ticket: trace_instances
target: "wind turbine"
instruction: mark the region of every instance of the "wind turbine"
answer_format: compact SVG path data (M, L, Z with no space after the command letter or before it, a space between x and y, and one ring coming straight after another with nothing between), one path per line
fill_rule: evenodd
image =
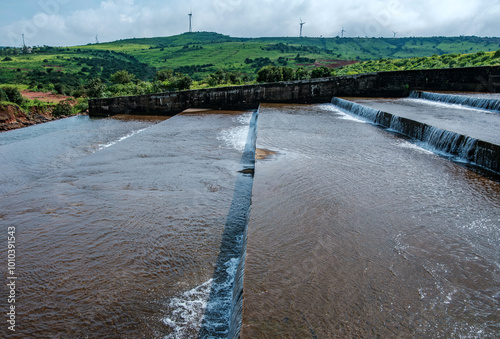
M96 43L97 44L99 44L98 36L97 33L95 37Z
M341 31L341 35L342 39L344 35L344 32L347 32L343 29L345 28L343 26Z
M189 19L189 31L191 34L192 30L192 10L191 8L189 15L188 13Z
M303 26L305 23L305 21L304 23L300 17L300 37L302 37L302 32Z
M398 32L393 31L394 35L394 38L396 38L396 35Z

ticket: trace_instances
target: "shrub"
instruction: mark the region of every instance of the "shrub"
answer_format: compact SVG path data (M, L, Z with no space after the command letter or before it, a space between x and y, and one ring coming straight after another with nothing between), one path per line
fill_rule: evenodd
M12 58L7 56L8 57L6 57L1 61L13 61L13 59Z
M499 58L500 56L500 49L495 52L493 57L495 58Z
M7 101L9 101L19 105L22 105L24 101L24 100L21 94L17 88L9 86L10 87L6 87L3 89L8 99Z
M302 67L299 67L295 72L295 79L298 80L302 80L309 79L311 75L309 71Z
M0 101L9 101L9 99L7 95L3 89L1 87L0 90Z
M69 91L66 85L59 83L55 83L54 86L55 91L59 94L65 95L69 93Z
M331 76L331 72L328 68L324 66L320 66L312 70L311 77L314 78L320 78L327 77Z
M161 81L161 82L172 79L174 76L174 74L172 70L162 70L157 72L155 78L157 81Z
M174 82L175 83L175 87L179 89L180 90L186 90L190 88L192 83L192 79L188 76L183 75L179 76L178 76Z
M89 80L86 87L87 91L87 95L92 98L98 98L102 97L103 94L106 89L106 86L101 82L103 81L99 78L96 78Z
M122 71L117 71L117 72L111 75L111 81L115 84L126 84L133 81L135 77L135 75L131 74L128 71L124 70L120 70Z
M283 80L283 76L282 69L281 67L273 66L265 66L258 71L257 76L257 82L278 82Z
M79 98L77 101L77 106L76 104L74 110L79 113L87 111L89 106L88 105L88 100L85 98Z
M57 117L62 116L68 116L73 114L73 109L71 105L68 101L61 101L54 109L52 113L53 115Z

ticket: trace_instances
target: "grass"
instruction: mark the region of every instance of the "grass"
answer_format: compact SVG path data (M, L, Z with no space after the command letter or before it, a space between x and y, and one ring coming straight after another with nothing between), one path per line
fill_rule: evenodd
M60 48L34 48L34 53L26 55L8 55L13 61L2 61L6 55L0 55L0 83L14 83L34 86L37 81L33 74L44 73L44 81L54 84L59 81L55 75L68 75L82 85L89 79L98 76L108 81L111 72L115 72L117 67L127 67L138 79L152 80L155 70L146 72L143 66L134 68L139 63L147 64L157 70L168 69L180 71L189 75L198 81L219 69L247 74L254 78L256 73L264 64L247 63L247 59L267 58L275 64L294 68L303 67L310 69L323 65L334 68L336 60L350 60L358 62L363 66L352 65L340 70L340 74L358 72L362 70L409 69L416 69L430 65L445 67L461 67L479 64L498 64L496 60L489 59L481 61L476 57L469 59L465 57L455 58L455 64L432 56L440 56L446 54L475 54L482 51L489 52L500 50L500 38L461 37L357 38L272 37L260 38L235 38L220 34L208 32L196 32L167 37L132 39L122 40L106 43ZM112 66L101 65L94 67L84 62L80 58L96 59L115 64ZM297 55L310 59L314 59L315 63L296 60ZM429 56L435 59L427 61L415 59ZM399 59L390 64L380 59ZM48 72L53 72L52 77L47 76ZM55 87L45 86L41 90ZM75 82L67 85L75 87Z
M176 69L184 66L211 65L191 74L198 80L210 73L222 68L231 71L238 71L249 74L254 74L258 70L245 63L245 59L268 58L276 63L279 57L288 59L287 66L295 68L302 66L310 69L320 65L332 65L334 60L354 60L358 61L375 60L382 58L405 58L418 57L456 53L473 53L481 51L494 51L500 49L500 38L458 37L400 38L304 38L292 37L248 38L234 38L216 33L204 32L196 32L167 37L122 40L108 43L75 47L71 49L109 50L134 56L140 61L148 64L158 69ZM268 49L278 44L282 44L299 49L309 47L315 48L314 52L308 51L283 51ZM316 64L308 63L304 64L293 59L298 55L316 60Z
M481 52L466 54L448 54L440 56L436 55L429 57L419 57L403 59L382 59L363 62L343 67L337 71L337 75L349 75L362 73L386 71L411 70L424 69L450 68L500 65L500 53L498 52Z

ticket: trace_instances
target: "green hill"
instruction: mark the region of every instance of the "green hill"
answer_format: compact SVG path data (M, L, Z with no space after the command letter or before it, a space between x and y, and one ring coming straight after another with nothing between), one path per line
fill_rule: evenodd
M257 71L266 65L287 66L295 69L302 67L309 70L319 66L334 68L356 63L337 72L341 74L346 74L383 69L404 69L413 67L429 67L439 65L443 67L457 67L465 65L498 64L500 60L487 54L464 60L439 60L435 57L446 54L461 55L496 51L500 49L500 38L464 37L360 38L319 38L297 37L237 38L210 32L196 32L167 37L130 39L105 43L61 48L45 47L33 47L31 54L20 54L18 49L0 48L0 83L13 83L29 85L33 88L46 89L55 89L60 92L73 90L86 83L90 79L99 77L108 83L112 74L120 70L126 70L140 80L151 81L158 70L171 70L189 75L195 80L200 80L221 69L231 72L239 72L251 79L255 79ZM396 61L388 63L388 59L408 59L414 58L410 61ZM434 56L434 65L423 58Z
M95 45L77 47L83 49L108 50L132 55L140 61L158 69L176 69L199 79L209 73L221 68L231 71L237 71L253 74L263 66L272 62L277 65L296 67L304 66L312 68L323 65L330 67L345 65L344 61L354 61L419 57L457 53L474 53L482 51L495 51L500 49L500 38L460 37L398 38L325 38L292 37L260 38L234 38L216 33L204 32L196 32L161 38L130 39Z

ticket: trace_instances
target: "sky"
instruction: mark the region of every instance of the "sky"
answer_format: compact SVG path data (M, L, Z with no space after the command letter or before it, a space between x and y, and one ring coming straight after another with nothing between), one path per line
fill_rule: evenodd
M500 0L344 0L194 0L0 0L0 46L23 46L22 33L27 46L68 46L83 45L96 42L96 37L101 42L132 38L168 36L184 33L190 28L188 14L192 11L192 31L209 31L237 37L258 37L299 36L301 19L304 23L302 35L312 37L334 37L342 34L346 37L374 37L449 36L472 35L487 37L500 36Z

